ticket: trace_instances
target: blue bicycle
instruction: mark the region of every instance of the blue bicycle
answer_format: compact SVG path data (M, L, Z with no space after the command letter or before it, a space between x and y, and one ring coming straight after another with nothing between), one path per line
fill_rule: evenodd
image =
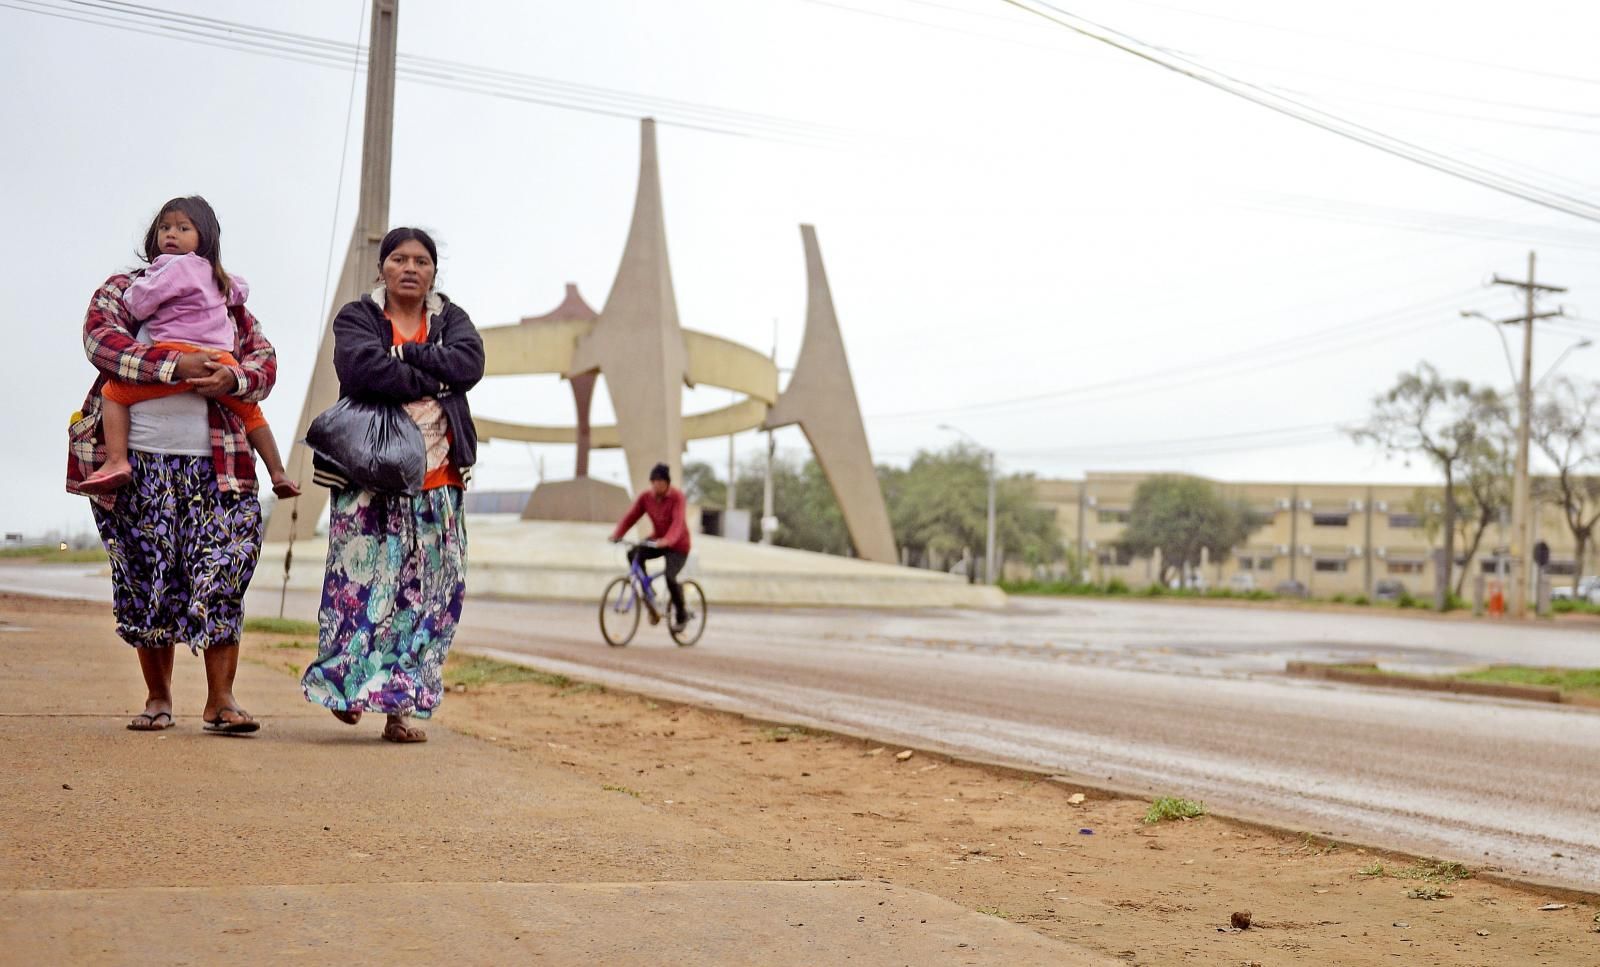
M648 574L642 561L633 560L627 574L613 579L608 585L600 601L599 620L602 636L611 647L621 647L629 644L638 629L641 613L647 614L652 625L659 624L666 612L666 603L657 599L652 582L662 574ZM687 613L685 623L680 627L669 626L670 635L680 647L690 647L699 640L705 628L707 609L704 593L696 581L680 581ZM625 546L630 552L637 544L626 541Z

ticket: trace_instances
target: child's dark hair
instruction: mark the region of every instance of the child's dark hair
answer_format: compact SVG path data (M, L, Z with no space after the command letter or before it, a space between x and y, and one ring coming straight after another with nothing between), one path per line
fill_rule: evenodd
M196 229L199 236L199 244L194 254L206 259L210 263L218 289L226 299L231 290L231 280L223 268L220 256L220 224L212 207L201 195L175 197L164 204L150 224L144 239L142 256L145 262L151 263L160 255L158 234L162 218L171 213L180 213L186 216Z
M396 227L387 232L379 245L379 265L380 271L385 260L401 243L413 240L419 242L427 251L436 267L438 263L437 247L431 236L423 229L411 227Z

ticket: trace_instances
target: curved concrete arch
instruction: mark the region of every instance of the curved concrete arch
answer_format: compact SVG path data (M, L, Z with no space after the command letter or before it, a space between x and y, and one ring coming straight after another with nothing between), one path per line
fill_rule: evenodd
M514 324L480 329L486 356L485 376L526 375L569 375L572 371L578 343L592 332L598 323L589 320L545 322L537 326ZM755 350L725 338L691 330L680 330L686 348L687 372L693 385L705 385L732 390L771 406L778 398L778 369L771 359Z
M760 428L768 411L767 405L759 400L748 399L728 406L682 418L685 439L694 440L718 437ZM497 439L528 443L575 444L580 440L578 427L526 424L475 416L474 423L480 439ZM618 425L593 426L590 430L590 445L596 449L614 449L624 446Z
M688 371L693 386L706 385L733 390L770 406L778 400L778 368L771 358L753 349L724 338L692 330L683 330L689 361Z

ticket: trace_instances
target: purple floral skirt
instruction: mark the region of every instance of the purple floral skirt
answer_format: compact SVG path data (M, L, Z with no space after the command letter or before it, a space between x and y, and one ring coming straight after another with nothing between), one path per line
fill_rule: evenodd
M163 648L185 643L194 651L239 643L243 620L243 597L258 562L264 523L258 498L253 494L220 492L212 457L164 455L132 451L133 481L119 492L111 511L92 504L97 527L110 559L117 633L132 646Z

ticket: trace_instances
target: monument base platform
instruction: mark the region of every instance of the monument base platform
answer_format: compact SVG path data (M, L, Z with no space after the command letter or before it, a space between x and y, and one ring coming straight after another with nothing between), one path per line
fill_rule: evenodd
M902 608L997 608L1006 605L1004 592L940 572L881 564L829 555L695 534L693 551L683 576L699 581L712 605L725 604L775 606ZM525 520L509 514L477 514L468 516L469 593L529 599L597 601L607 582L626 569L621 549L608 543L610 524ZM289 587L313 591L321 587L326 555L326 537L295 541ZM285 543L269 543L263 549L255 580L275 589L282 578Z
M631 506L632 499L626 490L616 485L587 477L570 480L541 482L534 490L521 514L523 520L590 522L613 522L621 518Z

